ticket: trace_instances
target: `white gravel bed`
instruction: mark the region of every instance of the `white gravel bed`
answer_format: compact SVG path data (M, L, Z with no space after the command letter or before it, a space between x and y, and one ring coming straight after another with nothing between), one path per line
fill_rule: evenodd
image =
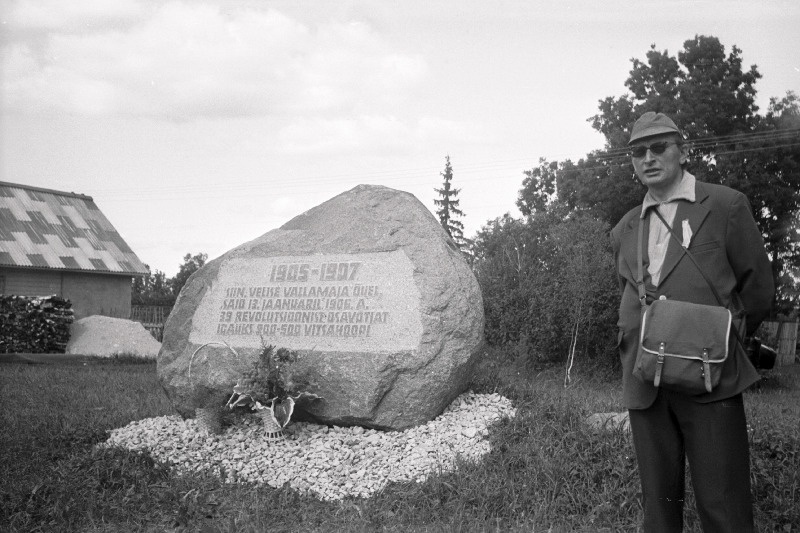
M273 442L262 438L266 430L258 418L249 418L217 435L206 435L193 419L184 420L176 415L144 419L111 431L108 440L99 446L117 446L133 450L145 450L158 459L171 464L178 473L196 471L220 476L228 483L246 482L264 483L277 488L287 483L293 488L325 500L338 500L348 496L368 497L394 481L424 481L431 473L451 470L459 458L473 462L491 450L488 440L489 426L502 418L512 418L516 412L508 399L497 394L477 394L468 392L461 395L437 418L425 424L404 431L386 432L356 427L330 427L300 422L289 425L286 439Z

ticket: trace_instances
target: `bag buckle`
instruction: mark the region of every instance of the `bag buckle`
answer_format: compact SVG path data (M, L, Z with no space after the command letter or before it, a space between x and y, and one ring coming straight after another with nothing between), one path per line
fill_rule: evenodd
M660 384L662 371L665 359L665 342L661 342L659 346L659 353L657 357L657 361L654 380L654 386L659 388Z
M712 392L711 375L709 360L709 348L704 348L702 353L703 363L703 367L702 376L704 379L705 388L708 393Z

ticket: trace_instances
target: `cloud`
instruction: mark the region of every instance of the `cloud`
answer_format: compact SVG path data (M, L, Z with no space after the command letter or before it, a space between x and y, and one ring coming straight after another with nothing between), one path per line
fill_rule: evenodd
M408 124L392 116L374 115L361 115L328 118L324 117L300 117L279 131L277 148L284 152L297 154L314 153L340 154L363 150L375 154L385 151L393 151L399 148L409 148L415 132Z
M138 19L142 14L142 6L134 0L86 0L67 2L60 0L11 0L6 10L5 23L10 32L35 31L55 31L67 33L110 25L114 25Z
M292 121L278 132L276 148L285 153L296 154L343 154L365 152L378 156L404 152L409 153L418 148L426 150L433 146L446 146L455 143L487 143L495 141L495 133L479 128L468 122L430 116L398 118L392 115L357 115L355 116L323 117L318 116L300 117Z
M160 4L138 4L130 0L116 0L106 12L106 0L91 2L16 2L9 17L12 39L3 49L3 99L7 107L18 112L53 112L99 115L128 115L183 120L205 117L265 116L270 117L385 113L406 101L425 77L427 66L422 58L395 49L368 25L357 22L327 21L312 26L268 8L252 7L224 10L211 3L168 2Z

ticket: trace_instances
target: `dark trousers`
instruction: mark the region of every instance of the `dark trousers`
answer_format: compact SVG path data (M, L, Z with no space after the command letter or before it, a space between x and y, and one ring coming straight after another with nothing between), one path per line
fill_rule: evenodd
M653 405L643 410L630 410L630 421L642 486L645 532L681 532L683 524L685 469L685 459L688 459L698 512L704 532L753 532L752 498L750 488L750 466L747 430L742 395L703 405L682 394L661 389Z

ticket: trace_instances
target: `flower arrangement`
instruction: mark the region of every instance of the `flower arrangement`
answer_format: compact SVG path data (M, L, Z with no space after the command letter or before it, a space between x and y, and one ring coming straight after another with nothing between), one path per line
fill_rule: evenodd
M238 407L247 407L253 410L262 412L268 410L277 425L281 430L289 424L296 404L304 405L322 398L318 395L302 390L311 384L292 375L291 367L297 358L297 352L269 345L263 347L257 360L253 362L252 367L243 373L233 388L233 392L226 405L231 409Z

